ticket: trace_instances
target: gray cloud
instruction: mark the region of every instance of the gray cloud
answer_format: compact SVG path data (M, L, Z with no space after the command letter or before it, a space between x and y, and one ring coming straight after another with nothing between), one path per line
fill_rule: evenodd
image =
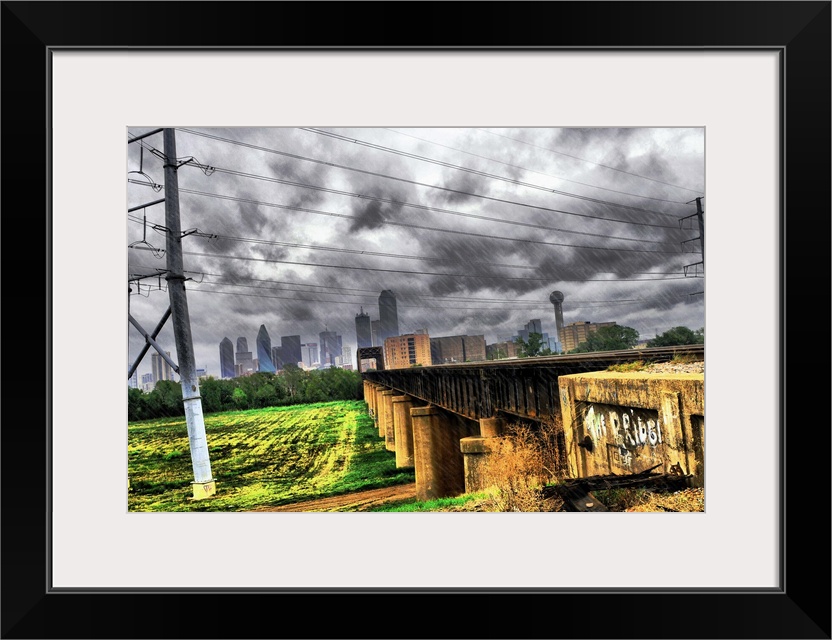
M186 252L265 259L251 260L185 255L185 268L199 273L187 286L197 364L217 375L219 341L246 336L252 345L260 324L265 324L274 344L284 335L301 335L303 341L316 341L323 328L339 331L354 348L354 318L361 308L377 319L379 291L390 288L397 294L402 329L427 328L432 335L451 335L455 332L484 333L488 343L513 334L532 318L542 318L544 330L554 332L554 320L547 294L556 288L564 292L566 321L615 321L636 328L644 337L682 323L696 329L704 325L704 279L682 277L682 267L700 257L697 253L683 254L681 241L696 235L693 229L679 229L679 218L696 210L683 204L698 194L656 181L696 188L704 184L704 131L691 129L659 130L622 128L453 130L449 129L411 130L411 134L437 144L378 129L332 130L351 138L507 177L497 180L297 129L202 129L198 130L253 145L358 168L364 173L311 163L178 131L176 152L222 168L365 195L358 198L218 172L208 177L193 168L180 170L180 187L239 199L229 200L182 193L182 226L223 235L349 250L353 253L195 237L185 239ZM131 309L152 329L168 304L166 291L145 291L131 297ZM150 272L165 265L146 251L129 250L131 270ZM530 205L520 206L374 176L373 172ZM407 206L405 202L544 227L500 223ZM128 185L128 207L154 197L145 186ZM145 154L144 168L161 182L161 165ZM142 225L130 220L127 243L141 239ZM130 358L140 350L143 339L130 328ZM138 166L137 145L129 145L128 170ZM336 216L271 207L257 202L328 212ZM511 179L548 187L548 191L511 184ZM156 207L147 218L163 222L163 207ZM166 238L153 232L147 237L162 248ZM174 347L168 328L159 337ZM139 372L149 370L149 356Z

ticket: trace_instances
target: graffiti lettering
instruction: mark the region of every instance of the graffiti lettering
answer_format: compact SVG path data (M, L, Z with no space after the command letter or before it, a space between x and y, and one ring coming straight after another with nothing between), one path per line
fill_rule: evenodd
M646 445L654 447L662 444L663 440L660 420L650 416L647 412L629 408L600 407L590 406L585 415L584 422L585 429L594 441L607 440L608 430L613 442L620 447L636 448Z

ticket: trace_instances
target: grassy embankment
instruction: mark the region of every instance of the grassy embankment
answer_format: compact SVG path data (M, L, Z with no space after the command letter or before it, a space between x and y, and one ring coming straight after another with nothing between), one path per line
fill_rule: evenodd
M406 483L415 481L413 469L396 469L394 453L387 451L362 401L341 401L306 405L210 414L204 417L212 471L217 481L217 495L209 499L194 502L190 484L193 478L186 425L183 417L128 423L128 511L244 511L263 506L273 506L348 492Z

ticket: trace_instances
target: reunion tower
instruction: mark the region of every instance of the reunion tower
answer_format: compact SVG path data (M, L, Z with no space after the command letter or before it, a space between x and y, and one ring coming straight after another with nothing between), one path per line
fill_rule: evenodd
M564 299L563 293L559 291L553 291L549 297L550 302L553 304L556 324L557 338L559 349L563 338L561 337L564 325L563 318L562 303Z

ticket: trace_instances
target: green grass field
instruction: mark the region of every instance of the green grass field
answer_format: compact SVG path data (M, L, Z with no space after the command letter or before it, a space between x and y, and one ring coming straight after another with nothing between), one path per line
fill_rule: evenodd
M396 469L394 453L387 451L362 401L340 401L327 403L210 414L204 418L212 472L217 481L217 495L205 500L193 501L190 483L193 479L185 417L128 423L128 511L244 511L361 490L414 482L413 469Z

